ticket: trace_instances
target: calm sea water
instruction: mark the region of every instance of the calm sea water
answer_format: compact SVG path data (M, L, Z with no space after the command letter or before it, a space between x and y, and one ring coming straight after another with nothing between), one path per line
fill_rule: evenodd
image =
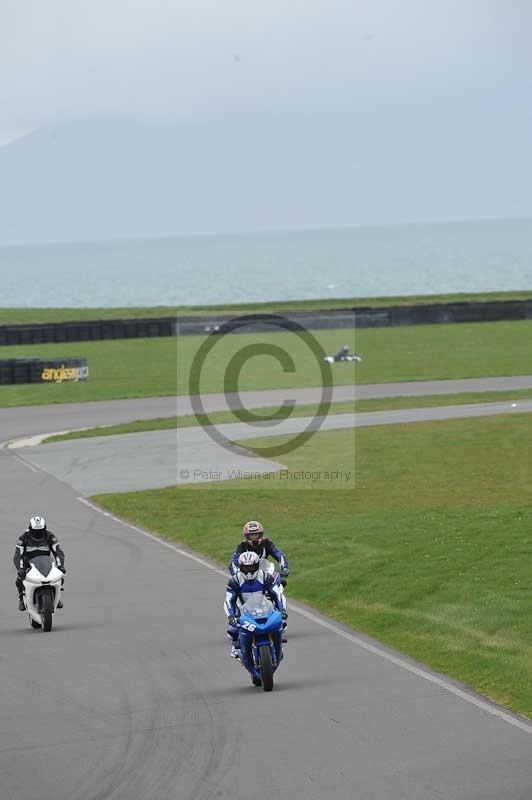
M194 305L254 301L347 297L532 289L532 220L507 220L427 225L392 226L261 234L8 247L0 248L1 307Z

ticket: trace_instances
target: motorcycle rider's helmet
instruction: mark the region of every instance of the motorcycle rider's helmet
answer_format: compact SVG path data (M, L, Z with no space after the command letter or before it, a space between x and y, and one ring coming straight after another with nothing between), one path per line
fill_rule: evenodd
M262 544L264 531L263 525L259 522L255 520L251 520L246 523L243 528L243 533L245 540L254 544Z
M31 534L33 539L39 540L44 538L46 531L46 522L44 518L39 516L34 516L30 518L28 529Z
M245 576L246 580L254 580L257 576L259 569L259 557L254 551L246 551L239 556L238 563L238 570Z

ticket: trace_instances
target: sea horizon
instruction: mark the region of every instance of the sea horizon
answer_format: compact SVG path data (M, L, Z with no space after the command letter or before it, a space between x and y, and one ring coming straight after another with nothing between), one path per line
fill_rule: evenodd
M128 238L96 241L5 245L0 247L0 267L3 277L0 307L48 307L181 306L362 297L447 294L502 291L525 291L532 288L532 218L524 217L423 223L419 222L220 234Z

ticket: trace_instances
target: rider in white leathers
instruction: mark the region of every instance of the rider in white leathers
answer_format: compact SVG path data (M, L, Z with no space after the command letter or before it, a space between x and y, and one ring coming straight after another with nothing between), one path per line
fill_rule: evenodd
M238 645L238 620L241 608L251 594L260 592L267 596L282 614L284 620L287 620L286 605L283 588L280 578L277 574L270 574L261 568L258 555L252 551L246 551L239 556L237 574L230 579L227 586L224 607L228 623L228 634L232 640L231 657L240 658L240 651Z

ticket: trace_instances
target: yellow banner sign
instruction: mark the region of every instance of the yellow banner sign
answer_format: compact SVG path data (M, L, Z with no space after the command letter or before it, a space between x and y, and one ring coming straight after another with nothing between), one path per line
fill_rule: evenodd
M43 369L41 373L41 381L60 383L68 381L73 381L86 380L88 377L88 366L74 367L66 367L62 365L58 368L49 367Z

